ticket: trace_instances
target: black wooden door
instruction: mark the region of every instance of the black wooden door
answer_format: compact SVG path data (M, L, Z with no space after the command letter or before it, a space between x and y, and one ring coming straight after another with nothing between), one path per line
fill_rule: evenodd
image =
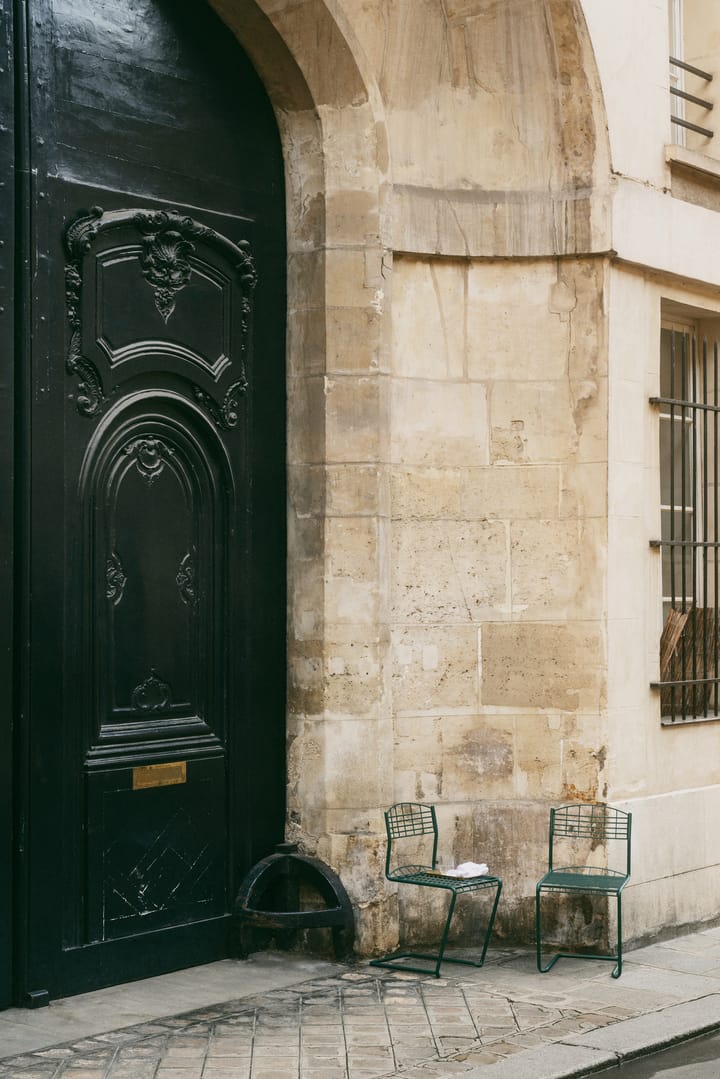
M13 716L13 525L14 415L15 405L13 389L14 306L14 108L12 15L8 0L0 0L0 73L0 121L0 1009L12 1002L13 906L13 733L14 729Z
M26 318L20 384L20 535L27 559L20 577L20 766L25 783L17 814L21 839L17 926L20 993L66 994L226 956L229 913L238 879L282 837L284 773L284 202L279 141L271 108L249 63L226 28L197 0L30 0L15 7L16 56L29 64L14 111L23 133L15 144L27 157L17 165L31 211L24 227L30 273L19 273L19 308Z

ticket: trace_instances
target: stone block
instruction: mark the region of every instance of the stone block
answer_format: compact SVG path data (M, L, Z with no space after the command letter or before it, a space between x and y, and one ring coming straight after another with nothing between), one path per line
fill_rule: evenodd
M438 260L419 260L397 257L394 263L393 286L393 373L403 377L438 379L459 379L465 376L465 264Z
M605 518L607 514L608 494L607 463L601 462L578 463L574 461L569 461L560 465L560 504L559 517L564 518L584 518L589 517Z
M386 838L384 822L379 832L362 831L355 829L349 834L339 834L331 829L327 843L329 864L342 874L341 880L349 894L359 903L371 902L385 896L384 875L386 848Z
M444 520L454 518L469 519L470 515L465 513L463 505L463 494L471 489L473 476L485 470L437 467L404 467L396 464L390 471L391 518L402 521L410 519Z
M326 369L326 316L322 307L304 307L298 310L288 312L287 333L287 367L289 376L298 377L323 374Z
M376 640L368 639L364 626L351 628L348 640L324 641L324 709L330 714L346 716L365 717L379 715L383 698L383 677L382 662L384 649Z
M570 318L577 301L573 291L558 280L558 266L552 262L506 262L473 263L468 272L467 314L468 330L468 376L477 380L550 381L567 377L570 342Z
M325 299L326 305L331 308L373 308L379 313L382 309L382 305L378 303L377 288L368 288L365 283L365 251L356 249L335 248L326 251L326 266Z
M375 197L367 206L378 208L378 188L387 166L387 148L386 137L373 106L363 102L352 108L330 108L321 111L326 146L332 149L324 155L325 181L328 200L346 192L353 196L364 194ZM329 241L356 245L359 237L377 237L377 219L362 216L352 221L356 231L328 232Z
M571 334L568 370L570 381L605 379L608 374L608 305L607 268L605 263L598 259L583 260L566 260L561 264L559 278L575 298L575 305L570 318Z
M334 243L345 241L352 243L356 237L361 236L377 241L379 235L380 223L377 190L377 179L369 169L367 177L371 190L342 189L328 192L326 199L326 225L328 236L332 237ZM375 180L375 190L372 190L372 181ZM348 182L355 183L355 176ZM348 183L347 177L340 178Z
M393 705L395 713L430 714L442 715L452 711L477 714L478 632L476 627L468 626L396 627L391 631Z
M602 618L605 607L607 564L606 522L596 519L581 521L514 521L510 527L511 597L513 616L527 620Z
M324 379L320 376L310 377L288 377L288 444L287 457L289 465L303 465L322 462L325 457L325 414L326 408Z
M606 694L606 649L602 623L590 621L559 623L487 623L482 628L481 703L485 706L493 705L514 708L547 708L556 711L581 710L598 714L604 706Z
M323 515L326 499L326 470L323 464L309 465L298 464L287 467L287 481L288 495L291 511L299 518Z
M381 369L382 337L382 314L373 306L358 307L328 307L322 315L327 331L326 371L330 374L372 374Z
M294 562L292 575L289 582L290 592L289 614L293 640L305 640L321 637L323 630L323 615L325 604L325 589L323 575L323 565L320 560L304 562Z
M501 518L511 520L556 517L558 510L558 472L554 466L534 466L530 468L503 466L474 470L463 493L463 504L467 506L469 517Z
M377 624L380 611L380 595L377 581L358 581L350 577L331 577L326 580L324 592L326 626L342 625L373 626Z
M507 528L503 522L471 521L410 521L395 522L392 533L392 617L399 623L461 623L501 617L509 601L507 582L508 544Z
M393 761L393 771L395 782L395 800L399 802L437 802L443 792L443 740L440 733L441 719L427 716L408 715L402 720L397 720Z
M489 463L489 434L487 412L487 391L483 385L423 380L394 380L392 388L392 416L391 449L392 461L399 464L438 467L485 465Z
M323 387L326 425L326 460L330 463L346 462L363 464L380 460L387 420L384 395L385 391L383 381L377 377L361 377L340 376L325 379Z
M315 516L306 516L302 517L293 515L288 520L288 545L293 552L295 562L306 563L316 562L320 567L325 553L325 531L322 518ZM303 570L308 570L306 565Z
M348 463L340 465L327 465L326 482L327 511L329 516L386 516L389 512L389 482L386 468L372 464L357 464Z
M391 726L384 717L380 719L347 718L326 720L313 725L318 728L317 736L322 739L325 772L323 782L325 791L324 804L326 808L355 808L372 809L383 804L385 792L385 772L391 765Z
M318 640L304 640L296 639L290 645L288 657L288 710L293 714L316 715L323 711L325 692L322 646Z
M442 796L449 801L474 800L481 795L482 799L506 797L512 786L514 767L514 731L511 717L503 716L478 715L469 717L449 716L443 717L440 724L441 746L436 753L442 768ZM462 860L462 850L456 850L455 855Z
M429 772L423 771L411 762L406 770L399 764L394 774L394 796L397 801L417 801L427 803L436 803L442 796L441 776L437 769Z
M369 517L329 517L325 525L325 540L328 572L331 577L347 577L356 582L372 582L378 579L378 529L376 519Z
M326 263L326 253L324 249L319 249L292 251L288 254L287 267L287 290L293 306L289 308L291 314L309 310L322 322L322 317L325 293Z
M366 92L356 65L352 58L348 44L322 0L305 0L301 4L278 0L264 4L263 8L271 18L274 25L294 56L302 56L306 62L303 67L304 78L310 88L315 105L324 107L361 106L366 100Z
M607 461L606 388L604 381L589 380L579 383L558 380L534 382L494 382L490 401L491 453L493 463L501 462L542 464L555 461L565 462L573 458L582 461Z
M515 466L501 465L471 468L394 467L391 475L392 513L395 518L459 519L463 521L536 518L545 519L558 516L560 471L558 466Z

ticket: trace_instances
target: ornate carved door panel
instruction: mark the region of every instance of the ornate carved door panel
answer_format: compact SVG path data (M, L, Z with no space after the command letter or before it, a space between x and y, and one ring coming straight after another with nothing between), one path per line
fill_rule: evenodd
M257 79L232 38L204 5L148 0L30 0L30 127L33 133L32 275L23 282L31 309L25 391L28 588L23 618L28 646L24 675L27 859L23 866L20 992L64 994L227 955L227 920L238 878L281 837L283 825L284 667L284 234L281 159L272 113Z

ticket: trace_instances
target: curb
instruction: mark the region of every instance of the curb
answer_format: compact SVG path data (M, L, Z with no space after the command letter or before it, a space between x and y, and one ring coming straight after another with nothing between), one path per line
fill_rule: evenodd
M481 1066L463 1074L463 1079L580 1079L633 1059L653 1053L698 1036L720 1029L720 994L711 994L692 1001L682 1003L578 1035L538 1048L524 1050L495 1064Z

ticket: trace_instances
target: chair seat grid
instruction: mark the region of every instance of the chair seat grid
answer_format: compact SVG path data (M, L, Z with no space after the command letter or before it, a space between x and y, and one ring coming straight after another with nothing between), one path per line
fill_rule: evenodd
M611 869L583 866L576 867L566 867L548 872L538 883L538 889L549 890L577 890L585 892L593 891L600 892L616 892L629 879L627 875Z
M435 870L428 866L407 865L399 867L391 872L389 879L399 882L446 889L459 893L497 885L500 878L488 876L469 877L465 878L446 876L440 870Z

